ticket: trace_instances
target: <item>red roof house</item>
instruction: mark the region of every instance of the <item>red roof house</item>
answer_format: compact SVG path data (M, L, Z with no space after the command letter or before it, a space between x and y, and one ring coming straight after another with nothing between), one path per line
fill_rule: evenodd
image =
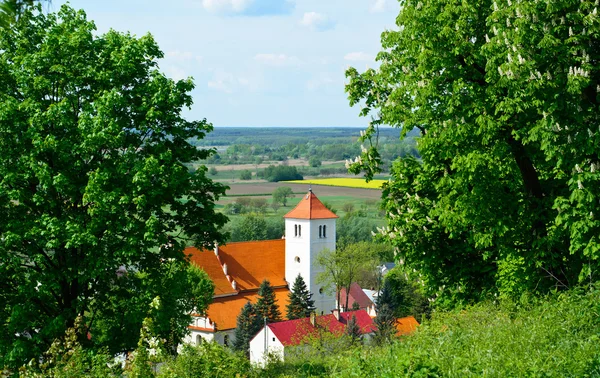
M250 341L250 358L253 363L262 364L266 354L274 354L278 355L283 359L285 356L285 349L288 347L297 346L305 343L312 339L320 336L322 332L326 332L336 335L342 335L345 331L348 323L353 316L356 316L356 321L363 335L372 334L376 329L373 320L365 310L360 310L340 313L335 310L330 314L319 316L314 315L309 318L305 318L268 324Z

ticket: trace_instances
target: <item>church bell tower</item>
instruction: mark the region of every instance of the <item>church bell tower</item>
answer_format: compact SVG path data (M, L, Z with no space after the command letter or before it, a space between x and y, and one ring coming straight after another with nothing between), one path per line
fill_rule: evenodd
M294 209L284 216L285 222L285 278L291 290L298 273L302 276L308 288L312 292L318 314L328 313L335 308L335 288L330 288L316 282L317 274L324 270L316 264L317 255L324 249L335 250L336 246L336 221L338 217L323 204L310 189Z

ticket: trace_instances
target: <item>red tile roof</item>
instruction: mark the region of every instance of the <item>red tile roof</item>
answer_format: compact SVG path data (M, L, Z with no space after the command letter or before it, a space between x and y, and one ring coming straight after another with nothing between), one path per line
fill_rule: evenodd
M189 247L184 250L184 254L190 257L190 261L204 270L215 284L215 290L214 295L218 296L236 294L237 292L232 286L230 282L224 274L221 263L212 250L205 250L201 251L194 247Z
M318 337L320 331L324 331L339 335L345 331L347 323L351 319L352 315L356 315L356 320L363 334L373 332L375 328L373 321L364 309L356 311L346 312L340 314L340 318L338 321L333 314L321 316L317 316L316 321L317 327L312 325L309 318L305 318L275 323L267 325L284 346L298 345L306 341L312 337Z
M338 216L328 209L316 196L311 190L300 201L296 207L284 216L284 218L303 219L329 219L338 218Z
M360 309L365 309L374 304L364 292L357 282L353 282L350 287L350 291L348 299L348 309L352 309L354 303L358 303ZM346 291L344 287L340 291L340 300L342 305L345 305L346 297Z
M207 317L214 323L217 330L221 331L236 328L237 318L243 306L249 301L254 304L258 298L258 293L256 292L245 293L241 293L235 296L227 297L215 298L207 311ZM286 307L289 302L289 290L286 288L280 288L278 289L274 289L275 297L281 313L285 316Z
M412 316L407 316L409 317L400 318L396 320L395 326L397 331L396 335L399 336L406 335L414 332L419 324L416 319Z
M264 279L268 279L272 287L287 286L287 283L284 278L285 274L285 239L278 239L276 240L254 241L231 243L219 247L219 255L223 264L227 264L228 273L236 281L238 290L244 291L258 289L261 283Z

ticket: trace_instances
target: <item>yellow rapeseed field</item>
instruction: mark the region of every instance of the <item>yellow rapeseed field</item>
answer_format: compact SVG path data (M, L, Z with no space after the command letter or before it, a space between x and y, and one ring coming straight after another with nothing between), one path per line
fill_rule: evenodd
M346 187L357 188L376 189L380 189L382 185L387 180L373 180L368 183L366 183L364 179L354 178L330 178L326 179L313 179L303 180L285 181L289 183L308 184L331 186Z

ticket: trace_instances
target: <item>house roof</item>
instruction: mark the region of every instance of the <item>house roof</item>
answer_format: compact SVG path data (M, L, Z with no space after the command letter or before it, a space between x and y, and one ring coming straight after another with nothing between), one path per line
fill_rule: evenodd
M194 247L189 247L184 250L184 254L190 257L190 261L204 270L215 284L215 289L214 296L231 295L238 293L234 289L224 273L221 263L212 250L203 250L201 251Z
M296 207L285 215L284 218L303 219L331 219L339 217L335 214L324 205L311 190L302 198Z
M355 282L351 284L349 293L348 302L348 308L353 308L353 303L358 303L360 309L365 309L374 304L373 303L372 300L368 297L358 283ZM340 291L340 296L341 304L345 305L346 293L346 289L342 288Z
M231 243L219 247L219 255L222 263L227 265L228 274L236 281L238 290L245 291L258 289L261 283L264 279L268 279L272 287L287 286L285 279L285 239L278 239L276 240L254 241Z
M306 341L312 337L317 337L320 330L324 330L334 334L340 334L345 331L347 323L352 318L352 314L356 316L356 320L363 334L373 332L375 328L373 321L364 309L363 310L353 311L341 313L338 321L333 314L317 316L316 321L317 327L312 325L309 318L304 318L269 324L267 325L284 346L298 345Z
M215 296L234 295L239 291L257 290L264 279L268 279L272 287L288 286L284 278L285 272L285 239L255 241L230 243L226 245L218 246L218 256L213 251L205 250L201 251L193 247L186 248L184 253L190 256L190 261L205 270L215 284ZM233 289L231 280L236 281L236 289ZM224 272L225 263L227 267L227 276Z
M419 324L416 319L412 316L407 316L409 317L400 318L396 320L395 327L397 331L395 335L400 336L405 335L414 332Z
M217 330L221 331L236 328L237 324L237 318L240 313L242 308L248 301L255 304L258 298L258 292L249 292L247 293L241 293L235 296L227 297L215 298L207 310L207 316L215 325ZM279 288L274 290L277 303L282 314L282 316L285 316L285 309L289 301L289 290L286 288Z

